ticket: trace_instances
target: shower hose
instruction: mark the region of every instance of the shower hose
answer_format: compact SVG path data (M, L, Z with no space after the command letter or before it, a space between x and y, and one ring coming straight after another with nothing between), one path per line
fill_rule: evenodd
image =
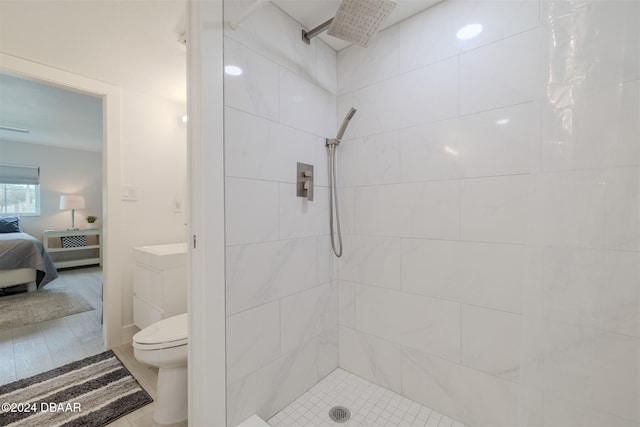
M337 145L331 144L327 145L328 153L329 191L330 225L330 232L332 248L334 253L337 257L341 257L342 253L342 241L340 224L338 196L337 192L336 169L336 157ZM337 243L335 238L337 232ZM335 219L335 228L334 225L334 217Z

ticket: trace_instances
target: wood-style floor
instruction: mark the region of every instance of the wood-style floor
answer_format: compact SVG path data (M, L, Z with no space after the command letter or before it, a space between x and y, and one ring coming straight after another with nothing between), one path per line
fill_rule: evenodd
M47 289L60 288L71 289L85 298L94 310L39 323L0 331L0 385L41 373L80 359L105 351L103 342L101 321L102 313L102 269L98 267L83 268L63 270L59 272L59 278L47 285ZM130 343L113 349L114 352L141 385L156 400L157 369L148 366L137 361ZM111 423L108 427L157 427L152 418L153 414L154 402ZM187 426L186 422L175 426Z
M102 272L100 267L63 270L59 273L59 278L47 285L46 289L63 288L70 289L84 297L94 310L39 323L0 331L0 365L0 384L4 384L34 375L104 351L101 322L102 310Z

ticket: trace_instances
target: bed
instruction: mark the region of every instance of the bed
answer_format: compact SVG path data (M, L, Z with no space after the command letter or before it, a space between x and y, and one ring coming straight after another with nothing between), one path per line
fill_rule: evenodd
M56 269L51 259L40 241L34 237L19 230L19 218L14 227L6 227L6 223L12 218L4 217L0 226L0 288L35 282L36 288L40 289L58 277Z

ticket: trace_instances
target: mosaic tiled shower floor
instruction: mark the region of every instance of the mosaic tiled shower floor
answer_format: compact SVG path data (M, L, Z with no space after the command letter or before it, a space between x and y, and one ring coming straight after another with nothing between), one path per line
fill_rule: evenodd
M338 368L291 404L267 421L274 427L326 427L331 426L386 427L390 426L397 427L466 427L464 424L406 398L394 392L387 390L348 372ZM329 410L335 406L345 406L351 413L351 418L346 423L336 423L329 418Z

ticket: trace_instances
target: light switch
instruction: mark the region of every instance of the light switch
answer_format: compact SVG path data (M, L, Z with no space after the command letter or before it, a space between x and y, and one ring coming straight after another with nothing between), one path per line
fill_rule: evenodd
M137 199L137 189L136 187L128 186L123 186L122 189L122 200L125 201L136 201Z

